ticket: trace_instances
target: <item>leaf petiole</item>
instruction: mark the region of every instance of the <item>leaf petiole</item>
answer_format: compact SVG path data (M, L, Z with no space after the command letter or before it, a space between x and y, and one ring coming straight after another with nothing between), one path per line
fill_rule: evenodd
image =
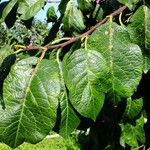
M66 40L70 40L72 38L70 37L63 37L65 38L57 39L51 43L52 45L60 42Z
M119 22L121 26L125 26L124 25L121 18L122 18L122 11L119 15Z

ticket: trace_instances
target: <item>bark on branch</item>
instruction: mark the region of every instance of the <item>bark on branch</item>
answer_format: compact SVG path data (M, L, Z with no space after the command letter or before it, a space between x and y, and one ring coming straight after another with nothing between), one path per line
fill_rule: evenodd
M65 47L65 46L70 44L85 36L89 35L91 33L100 26L105 23L110 16L112 16L112 17L117 15L124 11L126 8L126 6L122 6L124 7L121 7L109 15L107 16L101 21L94 26L89 30L82 34L78 36L74 37L67 41L60 44L53 45L49 46L47 45L42 47L40 46L28 46L23 50L28 50L41 49L39 48L46 49L44 48L48 49L61 48Z

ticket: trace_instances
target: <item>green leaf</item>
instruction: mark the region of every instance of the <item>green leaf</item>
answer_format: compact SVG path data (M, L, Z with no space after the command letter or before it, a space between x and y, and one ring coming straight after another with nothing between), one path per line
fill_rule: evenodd
M125 144L127 144L133 148L135 148L139 146L138 143L139 141L141 144L141 145L145 143L145 139L144 126L144 117L142 116L137 120L136 121L136 125L134 126L128 123L124 124L120 124L121 130L122 131L120 139L120 143L124 148L125 146Z
M128 27L128 29L130 33L131 38L133 41L134 42L138 44L142 49L145 49L150 51L150 9L146 6L144 5L140 7L133 15L130 20Z
M66 84L69 91L69 97L71 102L73 106L80 114L84 116L92 119L95 120L98 114L103 106L105 94L104 93L106 92L107 88L106 84L107 80L106 76L108 75L109 68L108 68L105 60L100 53L94 50L86 50L81 49L77 50L71 55L64 59L63 64L64 62L64 75Z
M32 0L21 0L20 2L19 0L18 10L17 11L19 14L23 14L27 12L28 8L36 2Z
M61 0L60 4L59 5L59 10L61 14L64 14L66 9L67 3L71 0Z
M19 0L11 0L6 6L3 11L2 14L2 21L4 21L6 17L10 12L18 1Z
M130 24L128 26L128 30L130 34L132 41L140 46L142 50L144 59L144 72L146 73L150 69L150 65L148 60L150 59L150 55L146 53L149 53L150 51L150 9L146 6L144 5L140 7L133 15L130 21Z
M79 9L83 12L91 12L94 8L94 0L77 0Z
M64 30L67 31L71 30L72 29L78 31L84 30L86 28L84 24L82 12L79 10L78 10L73 1L74 0L70 0L67 5L65 13L62 21L64 25Z
M70 133L71 133L76 129L80 122L80 121L77 115L74 111L71 105L70 106L67 90L65 84L63 73L63 69L62 62L58 59L60 58L57 58L58 66L59 64L60 75L60 79L62 88L61 95L60 103L61 113L61 118L60 129L59 134L64 137L66 138L69 137Z
M28 10L32 8L30 8L31 6L36 4L37 5L36 3L39 1L40 4L40 1L42 2L42 0L24 0L19 0L18 10L16 11L20 14L24 14L27 13ZM42 8L42 7L41 6L41 8Z
M5 21L5 23L10 30L11 26L12 28L15 23L17 19L16 15L17 17L17 9L18 7L16 3L15 5L11 10L6 17L4 21Z
M55 10L53 6L49 7L49 8L47 12L47 18L49 22L55 22L57 20L57 16L55 12Z
M2 51L2 55L0 53L0 56L2 56L2 59L0 63L0 102L3 110L6 107L3 99L3 84L5 79L8 75L10 71L11 66L15 63L16 59L16 55L15 54L11 54L11 52L8 52L5 48L6 52ZM11 47L7 46L5 47L9 48Z
M130 98L128 98L127 101L127 105L124 113L124 117L130 119L130 120L134 120L140 113L143 107L143 99L142 98L133 100Z
M64 137L67 138L68 138L71 133L77 128L80 122L80 121L77 115L74 111L72 107L69 103L69 100L66 92L65 90L62 94L61 101L60 99L61 115L61 121L59 134Z
M0 5L0 20L2 17L2 13L4 9L7 5L9 2L10 1L3 1L5 2L1 2Z
M9 45L5 45L7 46L1 48L0 51L0 67L2 63L5 58L9 55L13 53L13 51L12 51L10 46Z
M116 98L115 97L115 94L122 97L129 97L133 94L137 87L140 81L142 74L142 68L143 62L141 50L138 45L132 44L130 38L130 37L126 29L126 28L120 26L115 23L110 22L103 25L94 31L91 35L88 40L88 48L90 49L94 49L100 52L106 60L109 67L110 77L110 93L112 93L112 97Z
M133 10L138 2L140 1L138 0L116 0L119 2L125 5L131 10Z
M15 64L12 68L10 73L6 79L4 83L3 92L4 101L6 105L6 110L0 110L0 137L1 141L14 148L18 146L24 142L24 141L32 143L36 143L42 140L49 132L53 128L55 124L58 104L58 99L60 92L59 72L57 62L55 61L44 60L39 63L34 69L34 67L37 63L37 58L32 57L22 60Z
M37 0L33 1L27 0L23 2L27 4L26 5L20 4L20 6L19 10L22 9L25 9L23 10L22 10L22 14L23 13L20 17L21 20L27 20L33 17L41 10L44 5L45 1L43 0ZM20 12L21 12L21 11L18 11Z
M145 74L150 70L150 54L148 53L143 53L144 64L143 67L144 65L143 70Z
M103 17L103 12L104 14L103 10L99 4L97 4L93 12L92 17L96 19L97 21L101 21Z

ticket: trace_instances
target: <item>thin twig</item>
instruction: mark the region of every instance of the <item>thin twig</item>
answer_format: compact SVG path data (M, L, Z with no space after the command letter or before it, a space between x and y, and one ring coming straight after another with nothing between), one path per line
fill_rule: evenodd
M124 11L126 8L126 6L122 6L124 7L121 7L117 10L112 13L104 18L103 20L98 23L89 30L82 34L72 38L69 40L65 42L59 44L48 46L47 45L42 47L40 46L28 46L23 50L28 50L26 51L30 50L39 49L39 48L46 49L44 48L49 49L60 48L61 46L61 48L65 47L65 46L75 42L76 41L81 38L90 34L91 33L100 26L105 23L110 16L112 16L112 17L117 15Z

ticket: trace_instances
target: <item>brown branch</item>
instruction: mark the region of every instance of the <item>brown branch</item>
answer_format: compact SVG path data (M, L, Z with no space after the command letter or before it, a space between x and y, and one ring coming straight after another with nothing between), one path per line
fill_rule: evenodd
M91 33L100 26L105 23L110 16L112 16L112 17L117 15L124 11L126 8L126 6L122 6L124 7L121 7L117 10L112 13L104 18L103 20L98 23L89 30L82 34L78 36L74 37L67 41L60 44L59 44L48 46L47 45L42 47L40 46L29 46L31 47L27 46L24 50L28 50L41 49L39 48L46 49L44 48L49 49L60 48L61 46L61 48L65 47L65 46L70 44L85 36L90 34Z

